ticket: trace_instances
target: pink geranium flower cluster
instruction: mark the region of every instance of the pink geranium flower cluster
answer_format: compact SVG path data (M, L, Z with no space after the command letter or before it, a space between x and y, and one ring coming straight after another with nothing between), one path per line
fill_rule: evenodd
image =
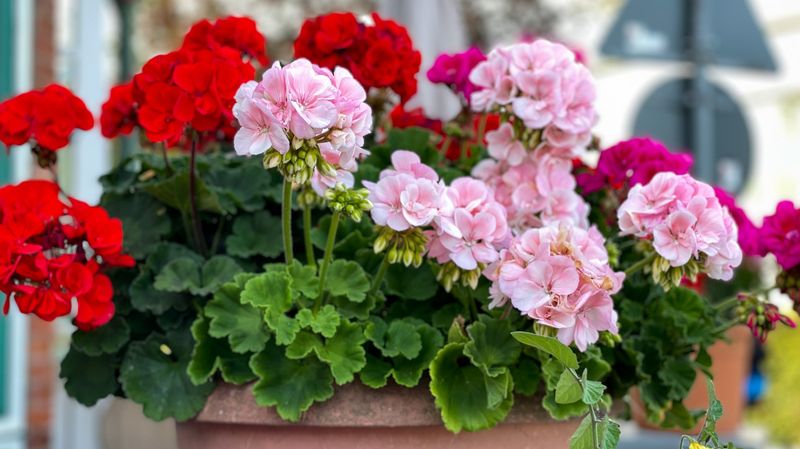
M607 187L614 189L627 189L638 184L646 184L657 174L663 172L672 172L678 174L687 174L691 169L693 162L691 154L681 153L672 153L659 141L644 137L636 137L619 143L602 151L599 158L596 169L589 173L578 175L577 180L579 185L585 193L592 193Z
M588 230L564 224L527 230L512 240L508 248L501 251L499 261L488 267L484 274L493 282L490 292L493 300L489 307L497 307L509 300L516 309L544 325L558 329L557 336L564 344L574 343L582 351L598 340L600 331L617 332L617 316L611 295L620 291L625 274L612 271L602 235L593 227Z
M480 89L471 94L472 109L479 112L499 111L511 114L512 123L494 132L502 135L491 136L487 133L488 149L491 156L515 166L523 161L518 156L520 147L512 142L530 145L532 140L521 131L522 125L529 130L541 130L541 134L533 143L536 150L551 151L571 156L577 155L578 151L589 142L591 129L596 121L596 112L594 108L595 89L591 75L587 68L576 61L575 54L563 45L542 39L529 43L520 43L490 51L487 60L477 65L470 75L469 80Z
M507 224L505 208L494 200L493 194L484 182L470 177L462 177L453 181L446 192L453 206L452 212L441 217L440 223L434 223L433 230L427 231L429 257L434 258L441 264L451 261L462 270L474 270L481 264L485 265L497 261L499 249L510 239L510 232Z
M234 140L234 148L239 155L256 155L272 149L283 155L303 141L314 141L318 146L321 156L334 167L336 172L314 173L315 185L320 191L340 181L352 186L352 174L357 168L357 160L368 153L363 149L365 135L370 132L372 124L372 110L366 103L366 94L364 89L346 69L337 67L333 72L311 63L305 59L299 59L284 66L277 62L269 69L265 71L260 82L251 81L242 85L237 92L233 112L240 125Z
M506 208L509 225L518 234L530 228L562 222L585 228L588 227L588 219L589 207L582 197L575 192L576 182L572 172L572 161L547 154L526 157L517 165L512 165L507 162L488 159L481 161L473 170L472 175L486 183L494 193L495 200Z
M634 186L618 210L618 222L622 235L633 235L638 237L652 239L655 251L673 267L683 266L693 259L704 263L704 271L713 279L730 280L733 275L733 269L741 263L742 252L737 240L737 227L728 210L722 207L712 187L689 176L665 172L656 175L648 184Z
M472 93L480 88L471 82L469 78L472 69L479 63L486 60L486 56L478 47L472 47L463 52L454 54L440 54L436 59L432 67L428 70L427 75L428 79L433 83L440 84L444 84L450 87L455 93L463 96L469 104Z

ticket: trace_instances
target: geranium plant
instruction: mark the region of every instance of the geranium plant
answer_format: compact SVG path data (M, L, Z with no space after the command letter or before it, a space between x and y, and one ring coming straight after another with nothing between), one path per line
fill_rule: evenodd
M784 203L759 231L727 195L689 176L691 157L673 154L653 139L633 139L601 151L597 167L584 166L579 157L598 144L590 132L597 119L591 73L566 46L542 40L439 58L428 76L460 94L465 108L452 122L436 124L417 112L386 108L413 95L420 58L403 26L375 15L367 25L350 14L333 14L306 21L295 44L296 61L268 65L264 40L251 19L231 17L194 25L177 51L151 58L131 82L112 89L99 121L107 138L141 130L147 149L126 159L100 180L104 188L100 209L65 196L53 182L30 182L0 190L3 291L23 311L48 319L69 314L77 300L76 330L60 371L68 394L87 406L110 394L141 403L148 418L188 420L200 411L216 382L251 385L255 401L290 421L334 395L334 386L357 382L378 390L391 382L406 387L429 386L445 427L453 432L483 430L502 422L517 401L538 401L555 419L584 418L570 444L574 447L616 447L620 430L609 414L613 403L637 388L650 420L663 426L690 428L705 415L705 425L692 446L722 447L713 429L722 407L713 397L707 414L682 405L699 373L711 374L708 349L734 325L745 323L762 338L780 322L794 325L764 298L767 290L747 292L714 304L684 284L699 277L728 281L744 255L774 251L784 269L777 286L797 299L797 259L782 242L798 240L797 210ZM51 168L73 129L92 125L82 103L61 87L24 94L0 104L0 138L7 146L31 142L42 166ZM57 102L71 113L54 116L36 102ZM763 248L753 243L763 233Z

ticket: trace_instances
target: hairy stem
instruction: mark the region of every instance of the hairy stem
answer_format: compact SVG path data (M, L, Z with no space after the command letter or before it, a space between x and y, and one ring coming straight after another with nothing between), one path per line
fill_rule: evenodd
M625 272L626 276L629 276L639 271L645 267L649 264L652 263L656 256L656 254L654 253L638 261L626 269Z
M311 239L311 229L312 225L311 214L311 207L307 205L303 207L303 230L305 251L306 253L307 264L315 268L316 268L316 262L313 245Z
M282 232L285 260L287 264L292 264L294 259L293 252L291 222L292 192L292 184L290 180L284 177L282 203Z
M384 257L378 270L373 278L372 286L369 292L371 294L373 294L379 290L381 285L390 265L387 253Z
M192 223L195 235L196 248L202 255L207 256L208 252L197 207L196 188L196 156L199 137L195 132L192 137L192 141L190 154L189 179L190 213Z
M320 281L320 288L317 305L320 303L323 295L328 268L332 259L333 253L333 248L335 243L337 230L341 214L340 212L334 212L331 221L324 254L320 269L320 273L319 277Z
M600 422L598 418L598 411L595 405L588 405L589 409L589 413L591 418L591 430L592 434L593 448L598 449L602 449L599 443L598 434L598 426ZM580 386L582 391L584 391L585 387L582 379L573 368L568 368L569 372Z

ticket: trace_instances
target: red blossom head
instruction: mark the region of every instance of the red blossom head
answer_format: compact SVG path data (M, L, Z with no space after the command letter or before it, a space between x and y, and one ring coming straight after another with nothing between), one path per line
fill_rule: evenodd
M101 130L104 137L109 138L114 138L120 135L129 135L138 123L137 111L136 104L133 97L133 84L129 82L112 87L107 101L102 105L100 118Z
M120 220L109 217L105 210L62 195L58 187L50 181L27 181L20 184L0 188L0 289L8 298L4 308L7 314L12 299L16 302L21 312L34 314L47 321L71 313L73 301L78 305L76 324L79 328L87 330L107 323L114 314L113 290L107 276L101 271L109 267L132 267L135 261L123 252L123 234Z
M415 94L417 89L416 75L419 70L421 62L421 54L414 48L413 43L406 29L395 21L384 19L375 13L372 14L373 25L360 24L352 13L331 13L305 21L294 44L294 53L296 58L306 58L318 65L332 69L337 66L346 67L365 88L388 88L397 94L403 103Z
M66 88L56 84L51 84L43 89L23 93L0 103L0 139L6 146L21 145L29 142L33 145L49 152L55 152L68 145L70 137L76 129L89 130L94 126L94 119L83 101Z
M204 19L194 24L184 38L182 49L193 51L209 50L216 51L224 48L234 50L241 55L256 61L262 66L267 66L269 62L266 52L266 38L258 31L255 21L248 17L241 17L230 16L217 19L213 22Z

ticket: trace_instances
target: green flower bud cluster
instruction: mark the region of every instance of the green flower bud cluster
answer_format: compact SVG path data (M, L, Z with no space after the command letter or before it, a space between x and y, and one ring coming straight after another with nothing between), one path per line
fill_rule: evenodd
M621 343L622 339L620 335L616 334L606 331L601 331L599 338L599 343L602 345L613 348L618 344Z
M364 212L369 211L373 205L367 198L370 193L365 189L352 189L348 188L343 184L339 183L335 187L328 189L324 194L330 208L336 212L341 212L356 222L360 222Z
M320 153L319 148L316 141L293 138L291 148L283 155L273 148L269 149L264 155L263 160L263 164L266 169L277 168L282 175L294 183L300 185L304 185L311 179L315 169L327 176L335 176L336 172L335 167L324 159Z
M696 280L697 275L702 271L703 261L694 258L689 260L685 265L678 267L672 267L669 261L657 254L649 268L652 273L652 279L666 291L673 287L679 286L684 278L688 278L693 281Z
M795 308L800 311L800 265L787 271L781 271L776 278L776 285L780 291L790 297L795 303Z
M452 262L448 262L444 264L435 266L436 278L448 293L452 289L453 285L459 282L465 287L468 287L474 290L477 286L481 274L486 265L479 263L478 268L471 270L465 270L459 267Z
M605 247L607 251L608 255L609 264L612 268L616 268L619 264L619 260L620 252L619 247L610 240L606 242Z
M402 263L406 266L410 266L419 267L422 263L426 247L427 240L420 228L410 228L404 231L396 231L388 227L380 226L377 229L377 236L373 245L374 253L380 253L387 250L387 259L389 263Z
M323 198L318 195L310 186L307 185L297 192L297 202L300 207L307 208L311 208L315 207L320 206L324 203Z

